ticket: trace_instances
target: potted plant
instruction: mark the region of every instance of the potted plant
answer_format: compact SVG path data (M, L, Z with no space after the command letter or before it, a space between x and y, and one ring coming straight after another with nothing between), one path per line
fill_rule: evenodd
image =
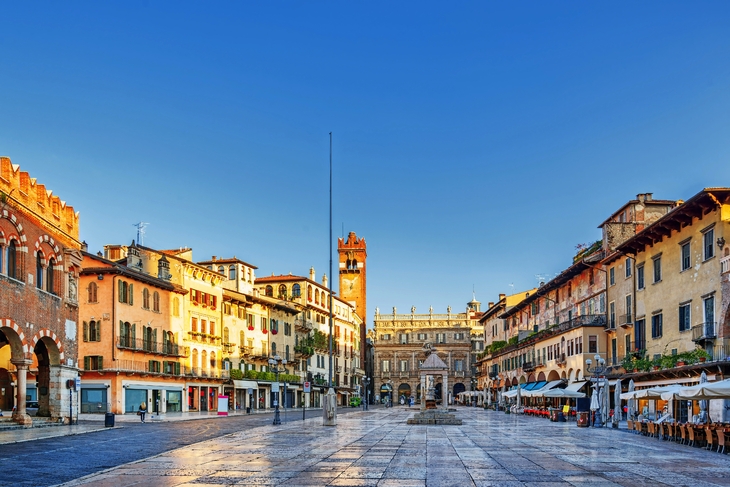
M627 373L633 370L634 370L634 363L633 365L634 360L632 356L628 355L623 358L621 365Z

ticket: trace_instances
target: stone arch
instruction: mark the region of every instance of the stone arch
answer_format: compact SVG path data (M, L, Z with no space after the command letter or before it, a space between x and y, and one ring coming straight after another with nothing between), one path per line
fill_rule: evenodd
M521 377L520 375L519 383L521 384L525 384L527 382L527 378L523 375Z
M570 368L568 371L568 377L570 382L572 382L575 380L575 376L574 373L575 373L574 369Z
M64 351L62 343L55 333L47 329L42 329L34 335L31 341L34 351L39 341L43 341L46 348L47 348L49 357L50 365L61 365L64 359Z
M583 380L583 375L581 369L577 369L576 372L575 376L575 380L578 381Z
M549 381L560 380L560 376L557 371L553 370L548 374L547 380Z
M512 386L514 386L518 385L518 381L516 377L513 377L511 383Z
M4 336L11 348L11 355L12 359L26 359L33 356L27 343L22 329L11 319L5 319L0 321L0 331Z
M403 383L399 385L398 390L398 397L404 396L407 398L409 398L411 394L411 386L407 383Z
M568 377L566 377L566 373L564 370L561 374L561 377L560 378L564 380Z
M527 381L529 383L537 381L534 373L532 373L528 376Z
M455 383L453 387L453 397L456 398L460 392L465 392L466 388L464 384L462 383Z
M546 377L544 372L541 371L538 375L537 377L537 381L546 381Z
M55 242L54 239L46 234L44 234L35 242L33 256L36 257L39 251L43 251L45 262L46 264L52 257L59 264L63 261L62 254L58 246ZM42 250L45 246L45 251Z

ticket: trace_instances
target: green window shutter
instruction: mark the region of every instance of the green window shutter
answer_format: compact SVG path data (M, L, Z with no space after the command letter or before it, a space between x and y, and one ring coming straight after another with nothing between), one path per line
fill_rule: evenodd
M102 329L101 325L101 321L97 321L96 324L96 337L98 342L102 341L101 340L101 329Z
M135 347L136 347L136 324L132 324L134 325L131 325L131 334L132 346Z
M152 333L152 340L151 349L156 352L157 350L157 331L155 328Z
M83 340L84 342L88 342L88 332L89 332L88 328L88 324L85 320L83 323Z
M128 298L128 304L133 305L133 284L130 283L129 285Z
M84 359L84 370L90 370L90 358L89 356L85 356Z
M118 298L119 302L124 302L124 296L123 283L120 279L120 281L118 281Z
M104 369L103 364L103 356L98 356L98 370L102 370Z
M179 362L175 362L175 373L176 375L180 375L180 364Z

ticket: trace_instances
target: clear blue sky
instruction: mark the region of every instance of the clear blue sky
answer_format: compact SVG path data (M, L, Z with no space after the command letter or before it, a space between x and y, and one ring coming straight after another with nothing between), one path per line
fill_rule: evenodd
M107 243L129 243L135 236L134 222L150 222L144 244L157 248L193 246L195 260L234 255L259 267L258 276L290 272L305 275L312 265L320 277L328 268L328 132L334 132L334 234L355 231L368 241L368 323L375 308L446 312L447 305L461 311L474 291L484 305L501 293L534 287L537 274L551 276L568 266L577 244L599 239L598 223L638 192L653 192L656 198L686 199L705 186L730 186L730 2L418 2L3 2L0 7L0 151L81 212L81 236L95 252Z

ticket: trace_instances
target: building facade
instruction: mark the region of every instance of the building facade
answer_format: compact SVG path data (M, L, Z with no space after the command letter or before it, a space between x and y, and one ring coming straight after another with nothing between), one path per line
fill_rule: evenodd
M78 279L81 262L81 245L78 232L79 217L73 208L5 157L0 157L0 409L8 411L15 409L12 416L17 423L28 425L33 422L26 412L26 401L38 401L37 417L68 421L78 412L74 383L78 375Z
M406 401L412 397L419 403L421 398L419 367L426 358L425 345L430 344L438 355L448 366L448 378L449 390L444 392L439 378L436 383L437 400L451 402L458 394L472 389L472 378L476 381L477 377L472 375L472 334L475 329L477 337L484 332L479 323L480 313L478 303L475 299L463 313L452 313L450 306L445 314L434 314L432 309L426 314L415 314L415 307L411 309L411 314L398 314L395 307L392 314L382 315L377 307L374 318L373 339L374 354L373 379L375 399L383 402L391 399L395 402L402 398Z

